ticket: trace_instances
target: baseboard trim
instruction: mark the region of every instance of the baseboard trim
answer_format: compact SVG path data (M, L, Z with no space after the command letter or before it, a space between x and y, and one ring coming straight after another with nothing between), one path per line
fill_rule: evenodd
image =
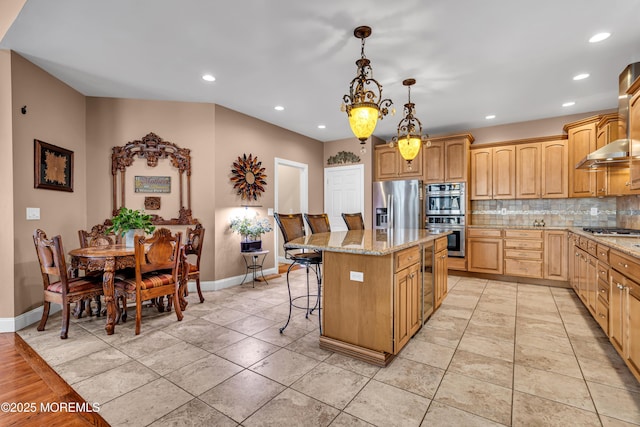
M25 328L37 322L39 322L42 316L43 306L38 307L13 318L0 318L0 333L9 332L15 332ZM50 316L62 310L60 305L52 303L50 307Z
M236 276L230 277L214 281L201 281L201 291L215 291L227 288L241 284L243 279L246 278L244 274ZM278 268L270 268L268 269L264 269L263 273L266 277L271 274L278 274ZM191 280L188 284L189 293L196 292L196 282ZM250 282L250 278L249 273L246 277Z

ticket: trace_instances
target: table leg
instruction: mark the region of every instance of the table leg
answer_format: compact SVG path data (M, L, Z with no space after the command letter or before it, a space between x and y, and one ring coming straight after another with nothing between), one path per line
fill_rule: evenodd
M117 314L116 302L114 294L114 283L115 257L107 257L105 260L103 275L103 290L105 302L107 310L107 316L105 328L108 335L112 335L114 332L116 320L116 312Z

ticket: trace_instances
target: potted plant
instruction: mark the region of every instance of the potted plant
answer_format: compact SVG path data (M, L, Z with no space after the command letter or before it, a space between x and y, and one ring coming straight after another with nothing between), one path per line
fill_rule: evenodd
M136 231L139 230L149 234L154 231L155 227L152 223L152 216L143 212L144 211L129 209L123 206L118 212L118 214L111 219L112 225L107 230L107 232L117 234L125 237L125 245L129 247L134 246L133 239Z
M230 229L242 236L241 247L241 252L261 251L261 235L273 229L270 222L267 218L258 219L257 214L255 217L251 218L247 216L240 216L232 218L230 222Z

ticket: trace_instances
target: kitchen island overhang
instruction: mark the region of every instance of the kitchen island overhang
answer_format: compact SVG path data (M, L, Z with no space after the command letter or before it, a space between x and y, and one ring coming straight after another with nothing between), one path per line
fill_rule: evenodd
M379 366L386 366L422 325L425 318L423 311L425 294L433 300L433 291L425 289L425 283L432 288L435 272L433 266L434 243L438 242L446 248L446 236L449 232L433 233L423 229L392 229L386 230L356 230L314 234L288 242L286 248L319 251L323 253L323 282L321 299L322 321L322 333L320 337L320 347L357 358ZM426 282L423 273L431 275Z

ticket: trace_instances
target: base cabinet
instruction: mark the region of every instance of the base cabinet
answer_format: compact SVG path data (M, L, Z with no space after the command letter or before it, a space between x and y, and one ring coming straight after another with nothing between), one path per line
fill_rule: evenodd
M468 249L468 271L473 272L497 274L503 274L503 247L502 230L498 229L476 229L470 228L468 232L467 251Z
M434 267L435 265L434 274L435 277L434 288L435 310L439 307L446 296L448 291L448 281L447 283L448 273L447 262L448 262L447 239L443 238L436 241L434 252Z

